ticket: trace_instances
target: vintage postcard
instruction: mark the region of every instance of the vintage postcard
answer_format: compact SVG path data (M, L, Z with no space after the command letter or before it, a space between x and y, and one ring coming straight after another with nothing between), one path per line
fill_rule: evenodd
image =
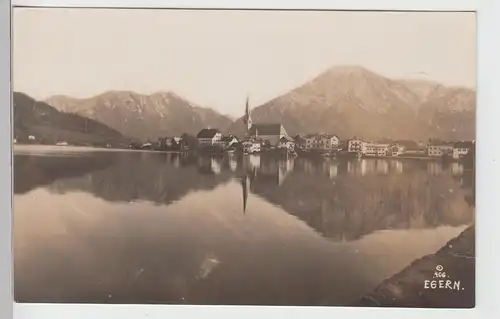
M476 15L472 12L403 12L43 8L13 8L13 60L14 295L17 303L155 304L471 308L475 306L475 153L476 125Z

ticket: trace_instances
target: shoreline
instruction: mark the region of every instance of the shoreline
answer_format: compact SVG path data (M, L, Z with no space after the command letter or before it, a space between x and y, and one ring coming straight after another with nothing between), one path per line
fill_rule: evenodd
M475 225L473 224L456 237L452 239L436 253L428 255L416 260L400 272L385 280L372 292L361 298L354 306L369 307L397 307L420 308L475 308Z
M56 152L61 151L71 152L86 151L117 152L141 152L158 153L177 154L193 152L197 152L197 150L182 151L168 150L141 149L119 148L91 147L93 146L75 146L71 145L65 146L38 144L13 144L12 148L13 152L18 154L27 153L34 154L30 151L34 148L37 148L41 151L52 151ZM437 157L413 156L364 156L359 159L371 159L375 160L379 159L390 160L402 160L441 161L441 158ZM310 156L298 155L297 158L322 158L341 161L346 161L355 160L358 158L338 157ZM287 156L273 152L259 152L261 153L249 154L242 154L245 155L269 155L279 157L285 157ZM201 152L200 154L207 155L222 155L227 154L224 152L213 154ZM456 162L460 163L460 161L451 161Z
M12 148L14 153L22 152L26 151L26 153L32 154L31 150L34 148L38 148L38 150L42 152L45 151L60 151L73 152L90 151L113 152L139 152L162 153L182 153L182 151L165 151L142 149L118 148L92 147L90 146L71 146L73 145L65 146L50 145L36 144L14 144Z

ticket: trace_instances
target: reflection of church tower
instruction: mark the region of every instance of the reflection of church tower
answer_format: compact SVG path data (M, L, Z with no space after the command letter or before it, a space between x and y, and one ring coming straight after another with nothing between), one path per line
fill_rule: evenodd
M243 121L246 126L246 138L250 138L251 134L250 130L251 130L252 125L252 121L249 106L249 100L248 95L246 101L245 114L243 118Z
M241 183L243 192L243 211L244 215L246 213L246 209L248 194L248 176L245 172L245 174L242 179Z

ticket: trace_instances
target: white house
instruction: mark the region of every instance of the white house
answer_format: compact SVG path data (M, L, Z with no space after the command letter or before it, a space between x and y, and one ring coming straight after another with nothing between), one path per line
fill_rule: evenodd
M393 144L389 146L389 154L387 155L394 156L398 156L404 153L404 147L398 144Z
M339 140L338 136L334 135L322 134L313 134L305 136L305 150L319 150L326 151L337 150L339 145Z
M457 142L453 145L453 149L452 153L453 159L459 159L468 153L473 147L473 142Z
M243 143L244 152L250 154L259 153L261 150L261 144L257 142L252 142L248 141Z
M222 147L223 147L224 143L222 140L223 137L221 132L219 130L215 129L202 129L197 135L198 143L200 148L211 147L215 146Z
M376 156L378 157L383 156L387 156L389 153L389 145L387 144L366 143L365 144L365 151L361 153L366 156Z
M252 124L249 132L252 139L257 140L261 140L268 143L273 146L277 146L281 138L289 136L288 135L284 128L282 124L278 123L272 123L270 124Z
M279 140L278 147L289 148L287 149L293 150L295 146L295 142L291 137L285 136Z
M348 141L348 152L352 152L365 153L366 149L366 145L367 143L360 139L355 138Z
M427 155L430 156L435 157L439 157L445 155L453 155L453 145L445 144L441 145L428 145L427 148Z
M222 137L222 142L224 143L224 147L230 147L234 144L239 142L237 138L235 136L229 135L230 136L226 136Z

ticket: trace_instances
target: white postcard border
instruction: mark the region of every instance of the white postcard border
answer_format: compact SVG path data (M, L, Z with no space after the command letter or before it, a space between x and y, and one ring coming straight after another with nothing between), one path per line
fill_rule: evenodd
M255 318L259 317L282 318L331 318L337 316L341 318L381 318L385 317L404 318L495 318L500 311L498 303L500 299L500 276L495 275L499 265L498 248L500 233L496 228L500 221L497 210L498 202L500 149L495 142L499 135L496 119L500 120L500 64L500 43L498 36L500 32L500 2L492 0L322 0L267 1L261 0L179 0L175 1L149 0L16 0L11 4L16 6L79 7L228 8L241 9L308 9L385 10L452 11L478 11L478 83L477 142L477 253L476 308L469 310L391 309L378 308L314 307L237 307L229 306L211 307L207 306L85 305L29 304L12 304L11 214L12 190L11 149L10 74L10 0L0 0L0 112L4 123L1 127L0 139L4 151L0 157L0 165L2 172L2 198L0 202L3 206L0 225L4 227L1 232L0 251L3 261L0 268L0 297L2 318L11 318L13 309L16 319L101 318L147 319L168 318L197 318L209 316L215 318Z

